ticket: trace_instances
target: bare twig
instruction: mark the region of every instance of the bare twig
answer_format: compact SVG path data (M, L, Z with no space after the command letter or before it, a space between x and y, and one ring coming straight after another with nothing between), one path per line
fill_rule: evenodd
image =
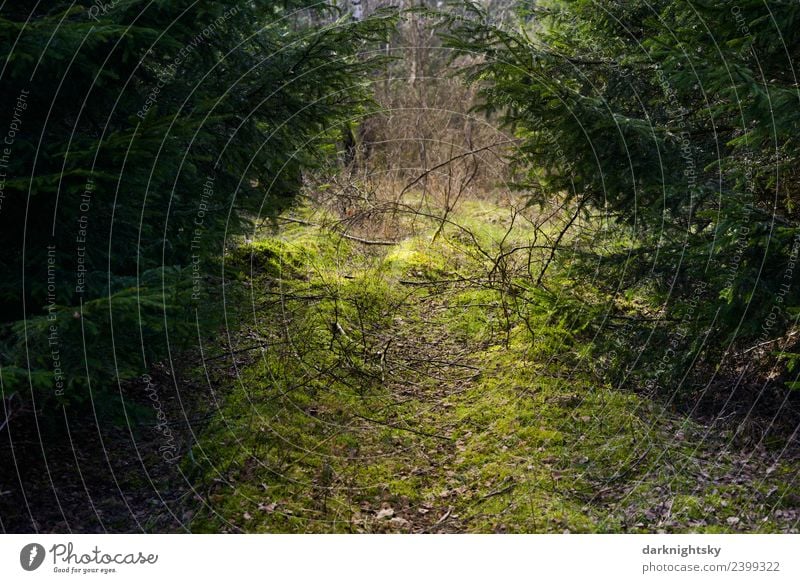
M443 523L451 514L453 510L453 506L449 506L448 509L444 515L438 519L435 525L439 525Z
M508 139L462 153L455 156L426 170L404 187L400 194L400 198L411 188L425 178L431 173L448 165L459 159L479 153L496 147L502 145L515 142L516 140L512 139Z
M486 500L492 497L498 496L508 492L512 490L516 487L516 483L512 482L506 486L490 492L480 498L479 498L477 502L481 502Z
M391 246L399 244L399 241L393 241L371 240L358 237L338 230L334 228L331 229L338 235L346 239L355 241L366 245L387 246ZM307 221L288 217L281 217L281 220L317 228L326 228L325 226Z
M578 217L586 199L582 199L579 203L574 213L562 230L559 233L553 245L549 256L541 270L537 279L536 285L540 287L545 274L554 258L561 241Z

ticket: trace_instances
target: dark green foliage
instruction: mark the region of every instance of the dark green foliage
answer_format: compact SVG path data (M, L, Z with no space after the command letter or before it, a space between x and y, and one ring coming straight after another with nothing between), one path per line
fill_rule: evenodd
M104 393L118 381L143 373L150 364L194 343L220 322L224 313L223 292L231 293L220 259L253 218L270 214L299 188L302 172L328 153L338 125L366 103L368 74L376 62L357 56L366 45L384 36L391 17L381 15L361 22L312 9L306 0L235 2L172 0L122 0L103 4L86 2L44 2L31 13L29 3L5 3L0 10L2 133L16 128L3 157L3 188L0 201L0 363L4 396L17 392L37 402L78 401Z
M516 129L522 147L516 161L529 169L542 201L566 197L575 205L603 211L613 232L606 239L625 237L631 242L608 254L595 245L582 254L583 273L616 301L635 290L646 290L653 302L651 315L663 321L658 325L641 325L636 347L647 341L658 347L647 354L631 353L631 360L649 370L672 342L682 359L671 359L667 366L679 380L701 345L705 359L714 365L730 342L741 348L781 337L793 319L786 308L800 301L795 274L798 245L800 98L794 66L800 56L800 6L796 2L684 1L631 2L572 0L552 0L521 10L521 25L514 29L498 27L477 6L468 20L449 19L448 44L460 52L484 56L468 73L473 81L485 83L485 109ZM634 330L627 325L620 338L628 344Z

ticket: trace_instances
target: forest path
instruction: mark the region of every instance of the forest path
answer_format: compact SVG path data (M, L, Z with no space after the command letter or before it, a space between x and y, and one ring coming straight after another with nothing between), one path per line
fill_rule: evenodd
M761 445L748 449L733 446L729 434L682 417L635 393L610 387L589 373L587 345L564 329L558 308L532 298L521 303L491 272L496 271L475 248L499 250L531 239L524 226L512 228L506 209L488 201L471 201L453 218L472 231L468 237L461 228L437 233L438 224L418 225L395 245L366 245L339 236L309 209L300 209L285 228L241 247L230 260L241 271L248 294L230 357L207 366L221 404L218 414L190 455L205 496L190 525L192 531L303 532L525 532L784 531L796 528L798 500L791 465ZM260 350L237 351L256 341ZM380 234L367 231L358 234L377 240Z

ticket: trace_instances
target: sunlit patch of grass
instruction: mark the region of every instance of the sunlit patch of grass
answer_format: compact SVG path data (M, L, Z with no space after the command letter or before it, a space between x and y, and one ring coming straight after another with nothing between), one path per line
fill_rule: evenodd
M592 319L575 304L529 284L514 287L487 276L492 266L459 229L449 226L434 240L437 225L431 220L429 229L388 248L366 249L323 230L299 224L241 247L232 256L235 267L257 265L250 276L258 318L250 333L268 342L242 366L214 371L223 406L184 466L202 485L209 508L198 508L191 527L198 532L237 529L253 532L402 532L443 528L474 532L729 532L737 530L738 517L747 522L794 497L791 468L779 465L756 491L735 479L734 459L719 453L716 442L703 442L704 428L692 421L678 418L653 401L609 386L593 369L585 322ZM467 201L452 218L470 226L480 247L497 250L500 240L524 242L531 236L525 223L507 238L508 212L486 201ZM420 372L432 359L453 360L458 350L467 357L431 377ZM556 264L545 282L555 288L568 278ZM386 362L387 354L404 365L391 375ZM779 530L772 520L765 521L761 530Z

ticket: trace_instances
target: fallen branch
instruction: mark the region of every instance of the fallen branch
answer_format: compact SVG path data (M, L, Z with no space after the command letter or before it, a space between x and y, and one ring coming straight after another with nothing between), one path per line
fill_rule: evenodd
M366 245L387 246L391 246L399 244L399 241L393 241L373 240L361 238L338 230L334 228L329 229L338 235L346 239L355 241ZM322 225L299 219L288 217L279 217L283 220L289 222L322 229L326 229L325 225Z
M406 280L400 280L397 282L403 285L422 286L429 286L442 284L465 283L473 282L475 278L459 278L461 279L437 280L424 281Z
M225 352L225 353L209 357L203 359L204 362L208 362L220 359L237 354L254 350L261 348L264 348L277 343L267 342L257 344L255 345L249 346L235 350Z
M451 514L454 508L453 506L449 506L447 511L446 512L443 516L439 518L435 524L435 526L437 526L443 523Z
M492 491L478 499L477 504L488 499L495 496L501 495L508 492L512 490L516 487L516 483L513 482L502 488Z
M395 241L369 240L361 238L351 235L337 231L336 232L337 234L346 239L352 240L366 245L385 246L390 246L397 245L401 242Z

